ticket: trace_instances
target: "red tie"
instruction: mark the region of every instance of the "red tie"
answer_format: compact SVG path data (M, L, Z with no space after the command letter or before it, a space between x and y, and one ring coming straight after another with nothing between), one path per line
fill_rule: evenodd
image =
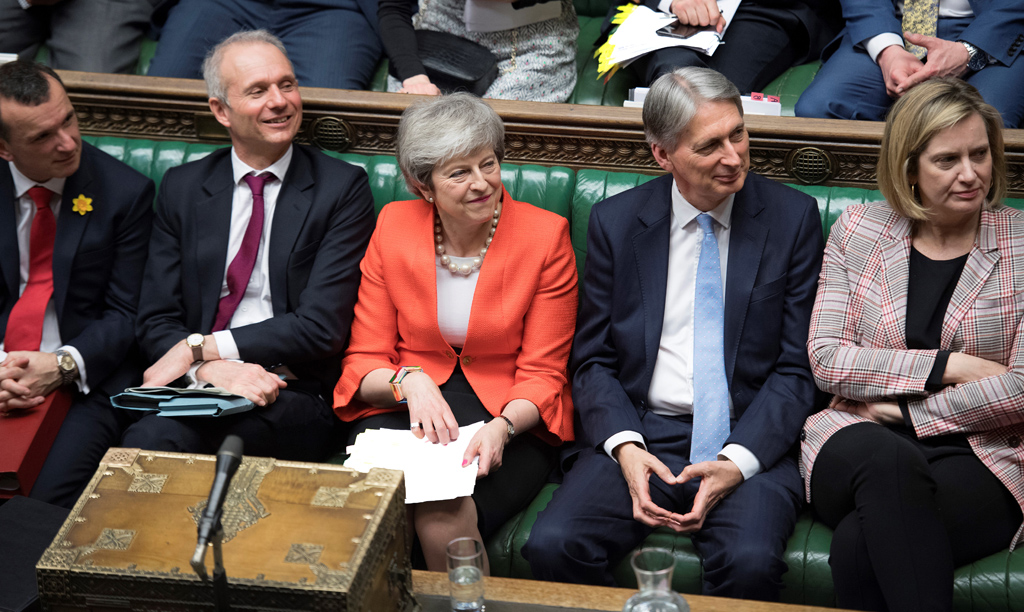
M40 349L45 311L53 291L53 272L52 265L56 226L55 218L50 206L52 192L45 187L36 186L29 189L28 193L36 206L36 213L31 226L30 235L30 261L28 282L22 294L11 310L7 323L4 347L7 351L21 350L36 351Z
M264 205L263 190L266 182L275 178L270 172L257 175L247 175L243 178L249 186L253 195L252 213L239 250L228 268L226 278L229 293L219 300L213 331L220 331L227 328L246 290L256 261L264 222Z

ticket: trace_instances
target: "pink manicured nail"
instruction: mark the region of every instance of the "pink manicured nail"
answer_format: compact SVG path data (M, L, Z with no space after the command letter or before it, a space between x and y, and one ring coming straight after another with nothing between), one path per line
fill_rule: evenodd
M464 460L462 463L462 467L467 467L465 466L469 463L468 460Z

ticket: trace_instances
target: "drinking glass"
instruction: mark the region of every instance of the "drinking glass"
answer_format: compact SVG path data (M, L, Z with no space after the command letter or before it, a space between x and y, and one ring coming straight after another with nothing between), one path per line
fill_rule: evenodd
M689 612L690 608L684 599L671 589L671 585L675 562L674 556L669 549L652 547L642 549L633 553L631 564L638 582L639 592L628 599L622 612Z
M453 539L447 546L447 562L451 600L451 610L459 612L482 612L484 608L483 562L484 548L480 541L467 537Z

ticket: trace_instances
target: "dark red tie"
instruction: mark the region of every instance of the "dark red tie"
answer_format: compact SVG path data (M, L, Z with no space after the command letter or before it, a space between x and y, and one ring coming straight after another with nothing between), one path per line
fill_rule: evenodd
M229 293L219 300L213 331L219 331L227 328L246 290L256 261L264 222L264 205L263 190L266 182L275 178L270 172L257 175L246 175L243 179L249 186L253 195L252 213L239 250L229 266L227 272L226 279Z
M7 323L4 345L6 351L22 350L35 351L40 349L45 311L53 292L53 272L52 265L56 226L55 218L50 206L53 191L41 186L34 186L27 192L37 207L30 231L30 261L28 282L22 294L11 310Z

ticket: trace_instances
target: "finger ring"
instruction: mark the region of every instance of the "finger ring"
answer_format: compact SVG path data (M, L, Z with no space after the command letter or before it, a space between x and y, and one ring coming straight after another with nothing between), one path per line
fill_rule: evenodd
M410 430L413 430L418 428L422 428L422 423L420 422L415 422L410 424Z

